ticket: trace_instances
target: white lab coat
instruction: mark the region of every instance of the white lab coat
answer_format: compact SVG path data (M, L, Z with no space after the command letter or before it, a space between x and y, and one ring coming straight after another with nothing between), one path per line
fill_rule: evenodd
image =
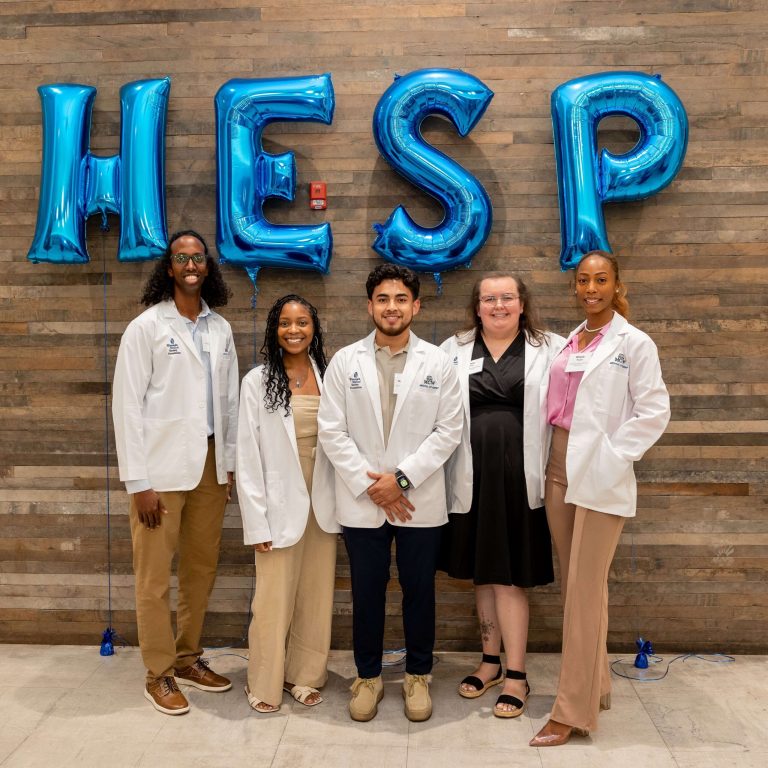
M415 508L410 522L393 524L420 527L438 526L448 522L444 464L460 443L463 417L459 383L453 366L448 358L439 348L420 339L412 333L388 442L385 446L374 342L375 331L369 336L340 350L331 361L326 373L319 411L319 440L335 469L336 518L342 526L371 528L380 527L387 519L383 510L372 502L366 492L373 481L366 472L389 473L398 468L411 480L412 488L405 493Z
M265 366L261 365L247 374L242 381L237 446L237 479L238 499L243 522L244 542L248 545L271 541L274 548L288 547L298 543L305 531L310 510L310 494L307 490L299 459L293 414L286 414L282 405L273 411L267 410L264 402L265 388ZM332 498L334 470L319 444L316 451L312 485L325 488L323 498L326 505L330 502L330 510L319 523L325 532L334 533L341 531L334 519ZM312 360L316 380L322 393L323 386L317 367Z
M147 480L154 491L186 491L196 488L202 477L208 448L206 371L188 328L171 299L150 307L129 324L121 339L114 375L112 406L120 479L124 481ZM237 358L231 328L228 322L214 311L207 316L211 366L217 479L220 484L227 483L227 471L234 471L239 379Z
M544 483L541 461L542 453L549 450L551 430L546 418L546 397L549 366L565 344L565 339L557 334L545 333L545 340L538 346L531 344L527 338L525 342L524 363L523 460L528 502L530 508L535 509L543 505ZM476 333L474 329L449 337L441 346L457 370L461 387L464 409L464 427L461 445L452 457L449 466L449 484L454 488L457 484L457 476L468 472L471 481L473 471L470 436L469 369ZM471 485L470 481L469 503L471 504Z
M636 512L636 482L633 466L662 435L670 419L669 396L663 380L656 346L649 337L616 312L604 337L592 355L577 391L566 457L568 487L564 501L594 510L625 517L633 517ZM584 327L583 323L569 335L569 340Z

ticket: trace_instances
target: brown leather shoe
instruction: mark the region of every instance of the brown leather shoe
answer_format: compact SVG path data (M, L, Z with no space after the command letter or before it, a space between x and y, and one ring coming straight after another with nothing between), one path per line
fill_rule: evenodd
M190 708L187 699L179 689L173 677L167 676L146 682L144 695L152 704L156 710L169 715L180 715L188 712Z
M207 661L200 656L193 665L183 668L174 668L174 674L178 684L192 686L204 691L215 692L223 692L231 689L232 685L229 679L212 671Z

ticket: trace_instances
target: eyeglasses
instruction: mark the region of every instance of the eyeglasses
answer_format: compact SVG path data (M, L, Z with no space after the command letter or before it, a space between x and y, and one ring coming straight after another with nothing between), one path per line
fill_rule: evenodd
M486 306L495 306L497 302L501 302L502 306L507 306L512 304L519 299L519 295L506 293L499 296L491 295L486 295L479 298L480 303Z
M173 260L180 265L186 265L190 259L196 264L202 264L205 260L207 256L203 253L197 253L191 254L177 253L172 255Z

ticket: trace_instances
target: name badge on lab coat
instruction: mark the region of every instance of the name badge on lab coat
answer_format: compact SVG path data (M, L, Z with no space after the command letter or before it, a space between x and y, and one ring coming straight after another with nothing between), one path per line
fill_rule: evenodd
M584 372L588 366L592 356L593 352L572 352L565 367L565 372Z
M402 392L402 385L403 373L395 373L393 383L393 395L399 396Z
M471 360L468 369L468 374L473 374L481 372L483 368L484 358L481 357Z

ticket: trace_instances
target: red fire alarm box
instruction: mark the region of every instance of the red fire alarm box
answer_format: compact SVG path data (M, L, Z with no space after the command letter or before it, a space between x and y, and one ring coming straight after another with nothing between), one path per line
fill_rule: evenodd
M326 183L321 181L311 181L310 186L309 205L312 210L323 210L327 208L327 198Z

